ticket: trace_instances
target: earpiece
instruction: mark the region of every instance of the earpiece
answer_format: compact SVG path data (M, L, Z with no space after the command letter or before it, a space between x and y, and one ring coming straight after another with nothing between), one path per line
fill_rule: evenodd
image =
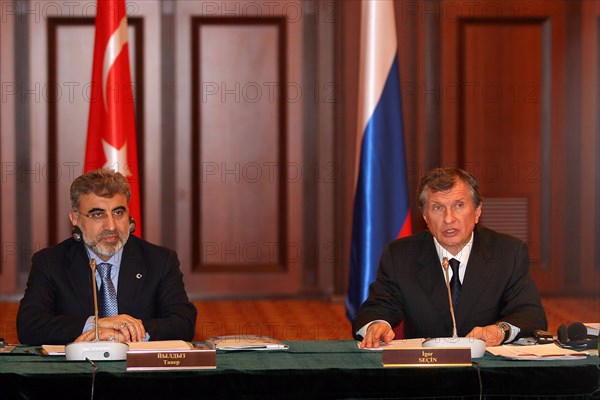
M597 339L588 338L586 326L580 322L574 322L568 326L561 324L558 329L557 338L560 345L565 347L577 349L592 349L597 347Z
M131 233L135 232L136 226L136 224L134 219L130 214L129 219L129 232Z
M568 330L567 328L569 340L574 341L579 341L586 340L587 338L587 329L583 323L579 322L576 322L569 325Z
M82 239L83 235L81 230L77 225L73 225L75 226L72 226L72 237L75 241L80 242Z

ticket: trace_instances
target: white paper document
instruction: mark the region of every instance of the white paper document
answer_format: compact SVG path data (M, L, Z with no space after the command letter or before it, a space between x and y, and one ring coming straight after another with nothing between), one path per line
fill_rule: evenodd
M42 345L41 349L41 353L45 355L65 355L65 345Z
M422 344L425 339L421 338L416 338L412 339L407 339L393 340L389 343L380 342L380 347L376 348L366 348L365 350L401 349L412 348L419 348L423 347ZM360 349L360 341L358 341L357 345Z
M587 334L590 335L595 336L599 336L600 332L600 322L585 322L584 324L587 330Z
M158 341L136 342L128 342L129 351L180 351L189 350L193 348L191 344L182 340L167 340L163 341Z
M215 349L220 350L232 351L241 350L285 350L289 348L289 346L278 340L271 337L251 335L232 335L228 336L219 336L208 339L206 342Z
M529 346L507 345L491 347L487 347L486 350L493 355L507 358L515 360L573 360L585 358L589 354L586 352L580 352L562 348L553 343L549 344L535 345Z

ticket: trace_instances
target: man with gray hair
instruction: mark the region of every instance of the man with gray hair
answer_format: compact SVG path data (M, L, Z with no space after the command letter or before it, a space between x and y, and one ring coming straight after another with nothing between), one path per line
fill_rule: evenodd
M20 342L32 345L49 344L63 344L75 341L89 341L94 339L94 306L90 263L92 259L97 263L96 280L98 287L100 316L98 322L100 339L126 342L147 340L194 339L197 310L186 294L177 256L174 251L154 245L131 234L136 224L129 215L130 186L123 175L108 169L99 169L82 175L73 181L70 192L71 206L69 217L73 227L73 236L55 246L44 249L34 254L24 297L21 301L17 317L17 331Z
M396 336L392 327L404 320L405 338L431 338L452 336L454 323L449 309L453 308L456 319L455 323L458 336L483 339L487 346L495 346L523 336L531 336L535 329L547 330L547 321L537 288L530 275L527 246L521 240L477 225L482 211L482 198L477 180L466 171L456 168L434 168L422 178L418 194L418 202L428 229L409 237L396 240L386 246L382 254L376 280L370 287L368 299L361 305L353 322L353 334L365 348L379 347L381 341L388 343ZM445 271L452 293L452 302L448 299Z

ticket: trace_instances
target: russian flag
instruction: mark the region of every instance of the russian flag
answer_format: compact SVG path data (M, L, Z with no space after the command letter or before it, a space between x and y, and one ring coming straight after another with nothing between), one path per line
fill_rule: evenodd
M352 320L361 304L367 299L369 284L375 280L379 259L385 245L396 238L412 234L406 177L406 168L396 35L393 0L362 1L359 100L359 117L357 133L357 163L351 251L350 279L346 302L347 317Z

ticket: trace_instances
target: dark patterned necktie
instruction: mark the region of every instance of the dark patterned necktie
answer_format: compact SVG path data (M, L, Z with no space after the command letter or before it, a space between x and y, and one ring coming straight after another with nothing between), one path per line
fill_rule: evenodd
M459 268L460 262L452 257L449 261L453 274L450 285L451 289L451 292L453 307L455 310L457 307L459 298L462 284L461 284L459 276Z
M100 317L106 317L118 315L117 299L116 290L110 277L112 264L106 263L99 263L97 268L101 278L100 299L100 309L99 311Z

